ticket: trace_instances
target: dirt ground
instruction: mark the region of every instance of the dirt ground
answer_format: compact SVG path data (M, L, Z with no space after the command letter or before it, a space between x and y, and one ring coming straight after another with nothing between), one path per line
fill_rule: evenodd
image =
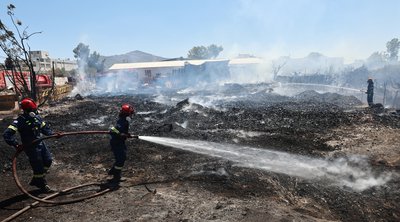
M193 101L190 95L164 94L167 98L178 98L169 104L157 102L160 97L150 94L123 96L93 96L78 100L74 98L65 99L42 108L40 112L55 131L107 130L115 122L119 105L126 102L134 104L137 114L131 123L131 132L138 135L188 139L255 147L315 158L332 159L341 157L349 158L353 155L364 156L369 171L376 176L384 173L391 176L385 183L359 190L333 185L323 179L314 180L256 168L241 166L223 158L191 152L146 141L132 139L128 141L128 158L123 171L124 180L119 186L104 195L73 204L57 205L41 204L18 217L14 221L400 221L400 115L396 111L364 107L355 98L329 94L309 93L296 98L288 98L270 93L259 94L253 93L249 96L232 101L216 102L214 107L203 106ZM54 155L54 163L47 177L49 184L58 190L89 182L101 182L104 186L94 186L53 199L62 200L90 194L106 187L107 171L113 162L108 135L79 135L45 141ZM1 140L0 219L1 221L34 201L20 192L13 181L10 161L14 151ZM24 153L18 159L18 174L24 186L33 191L27 184L32 174ZM13 117L4 117L0 124L0 129L6 129Z

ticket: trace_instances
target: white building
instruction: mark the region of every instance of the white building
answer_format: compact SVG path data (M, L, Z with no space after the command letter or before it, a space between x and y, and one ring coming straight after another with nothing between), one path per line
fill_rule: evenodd
M52 70L52 62L54 62L55 68L56 69L63 69L66 71L70 71L78 68L77 62L75 60L65 59L53 59L49 57L49 53L45 51L30 51L31 58L34 66L34 70L38 73L43 72L47 72Z
M54 59L53 61L55 64L55 68L64 69L66 71L70 71L78 68L78 66L77 61L68 59Z
M185 72L185 68L189 65L196 66L206 65L204 64L222 63L227 62L230 70L231 74L234 74L240 70L241 73L243 69L253 66L256 66L264 62L259 58L238 58L236 59L229 59L231 60L223 59L195 60L186 60L166 61L150 62L128 63L119 63L112 65L109 69L110 72L118 72L122 71L131 73L136 74L138 79L149 79L156 78L164 76L174 76L181 73Z
M110 90L122 88L135 88L138 86L150 86L172 88L177 88L206 83L217 83L238 79L237 75L241 75L248 79L252 76L256 76L259 74L253 73L255 67L264 62L258 58L239 58L230 60L226 59L192 60L180 60L164 61L150 62L128 63L118 63L111 66L106 74L97 76L97 83Z

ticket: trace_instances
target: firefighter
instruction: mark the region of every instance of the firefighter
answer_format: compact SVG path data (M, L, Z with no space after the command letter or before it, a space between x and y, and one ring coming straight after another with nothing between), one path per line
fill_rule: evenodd
M125 162L126 158L127 146L126 148L125 139L133 137L129 133L129 122L131 118L135 113L134 109L131 105L127 104L122 104L119 114L119 117L115 126L111 127L110 131L111 137L110 141L111 149L115 157L115 161L112 167L107 174L114 176L109 182L115 183L119 183L121 176L121 172Z
M42 120L37 111L37 105L31 98L24 98L20 103L20 108L24 111L8 127L3 133L3 137L6 143L18 149L23 149L28 158L33 171L33 177L28 185L39 187L42 192L52 192L51 188L47 184L45 177L45 175L52 163L52 158L51 154L43 141L42 141L37 144L32 144L32 141L40 138L41 134L47 135L52 135L54 134L46 122ZM22 144L19 144L15 137L17 131L19 132ZM57 134L57 138L61 137L61 134Z
M372 107L373 105L374 84L372 78L368 78L367 82L368 84L366 93L367 95L367 100L369 107Z

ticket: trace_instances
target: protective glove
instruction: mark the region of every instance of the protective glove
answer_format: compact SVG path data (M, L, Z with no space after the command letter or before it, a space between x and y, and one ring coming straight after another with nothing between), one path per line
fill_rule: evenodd
M121 133L120 136L125 139L127 138L131 138L138 139L139 137L140 136L134 135L132 135L128 133L127 134L123 133Z
M61 138L63 135L62 133L58 132L57 132L54 134L57 139Z
M128 133L128 138L138 139L140 137L137 135L132 135Z

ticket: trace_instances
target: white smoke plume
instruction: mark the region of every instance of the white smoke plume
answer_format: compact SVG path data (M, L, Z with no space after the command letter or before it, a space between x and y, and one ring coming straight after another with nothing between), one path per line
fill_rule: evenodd
M72 96L79 94L82 95L87 95L92 93L92 92L95 88L95 84L93 80L94 79L89 78L85 70L86 70L87 65L87 61L85 60L80 59L79 61L78 59L78 67L77 82L71 93Z

